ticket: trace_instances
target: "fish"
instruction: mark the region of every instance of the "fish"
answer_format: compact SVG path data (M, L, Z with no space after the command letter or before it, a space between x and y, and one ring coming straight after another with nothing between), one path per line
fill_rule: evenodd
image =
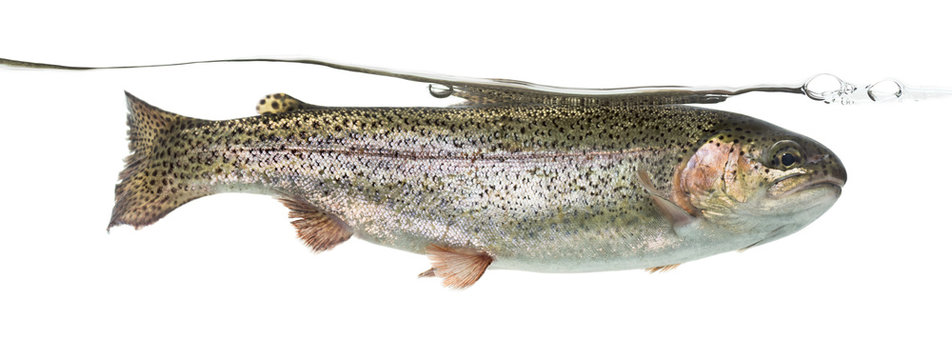
M730 88L696 88L675 86L586 89L547 86L509 79L480 79L411 73L307 59L231 59L155 65L80 67L0 59L0 64L17 68L68 70L126 69L226 62L267 62L300 63L427 83L434 97L454 96L464 102L447 107L340 107L310 104L283 93L268 95L255 104L258 115L230 120L202 120L165 111L127 93L129 152L115 188L115 204L109 226L130 225L138 229L151 224L191 200L218 193L237 192L271 195L285 205L300 238L316 252L326 251L355 236L372 243L426 255L431 265L419 277L439 277L447 288L466 288L477 282L488 269L511 269L552 273L645 269L651 273L669 271L681 264L728 251L742 251L780 239L809 225L834 205L848 179L844 165L832 151L815 140L746 115L694 106L720 102L730 97L751 92L799 93L816 100L827 99L811 90L810 81L801 85Z
M463 288L473 285L490 268L546 272L585 272L644 268L652 272L670 270L679 264L724 252L758 246L790 234L808 225L831 207L839 197L847 178L843 164L833 152L814 140L742 114L677 104L650 105L625 103L590 104L533 102L511 97L496 98L487 90L460 107L339 107L308 104L286 94L270 94L257 103L258 116L215 121L182 116L151 105L127 93L130 154L115 189L115 203L109 227L126 224L139 228L152 224L176 208L192 200L217 193L238 192L272 195L286 206L300 238L316 252L328 250L354 236L384 246L427 255L431 267L419 275L440 277L446 287Z

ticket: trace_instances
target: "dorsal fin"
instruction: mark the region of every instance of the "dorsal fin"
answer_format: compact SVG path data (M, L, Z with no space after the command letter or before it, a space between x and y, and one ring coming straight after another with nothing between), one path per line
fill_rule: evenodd
M484 251L464 248L452 248L434 244L429 244L425 250L432 263L433 268L419 275L423 277L434 275L443 279L443 286L457 288L464 288L473 285L483 274L494 259Z
M283 93L277 93L275 94L270 94L261 99L256 106L256 110L260 115L269 114L275 114L288 112L303 109L308 109L319 108L319 106L311 104L305 103L293 97Z
M305 201L300 199L282 197L278 199L289 209L289 218L297 219L291 222L297 229L299 237L316 252L327 250L350 238L353 233L349 226L337 217L324 211Z

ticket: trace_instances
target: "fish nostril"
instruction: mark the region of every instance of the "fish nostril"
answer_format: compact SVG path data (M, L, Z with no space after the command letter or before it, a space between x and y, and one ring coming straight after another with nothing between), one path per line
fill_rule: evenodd
M807 159L807 163L814 164L826 161L831 157L827 154L817 154L812 156Z

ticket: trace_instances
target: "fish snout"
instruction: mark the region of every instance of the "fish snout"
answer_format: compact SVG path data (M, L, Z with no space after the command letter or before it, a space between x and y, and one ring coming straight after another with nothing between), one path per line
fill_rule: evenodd
M843 164L837 156L828 150L822 148L822 150L806 159L808 166L813 166L817 168L822 175L829 182L841 186L845 184L847 180L847 173Z
M845 169L846 168L841 165L843 164L838 164L839 166L834 167L834 168L831 174L832 177L839 180L840 182L840 186L842 186L846 183L847 179L847 173Z
M847 178L847 173L843 164L839 158L831 152L827 155L828 159L824 164L824 170L828 171L831 178L838 182L841 187L846 184Z

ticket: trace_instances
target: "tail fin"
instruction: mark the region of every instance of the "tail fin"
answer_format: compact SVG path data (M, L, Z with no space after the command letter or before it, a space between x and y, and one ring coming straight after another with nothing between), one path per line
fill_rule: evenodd
M119 181L115 189L115 202L109 227L122 224L132 225L137 229L155 222L179 206L191 200L209 194L208 190L189 183L191 176L181 163L186 146L180 134L184 130L196 126L205 121L178 115L162 110L146 103L127 92L126 96L129 111L128 124L129 147L132 153L125 159L126 166L119 176Z

